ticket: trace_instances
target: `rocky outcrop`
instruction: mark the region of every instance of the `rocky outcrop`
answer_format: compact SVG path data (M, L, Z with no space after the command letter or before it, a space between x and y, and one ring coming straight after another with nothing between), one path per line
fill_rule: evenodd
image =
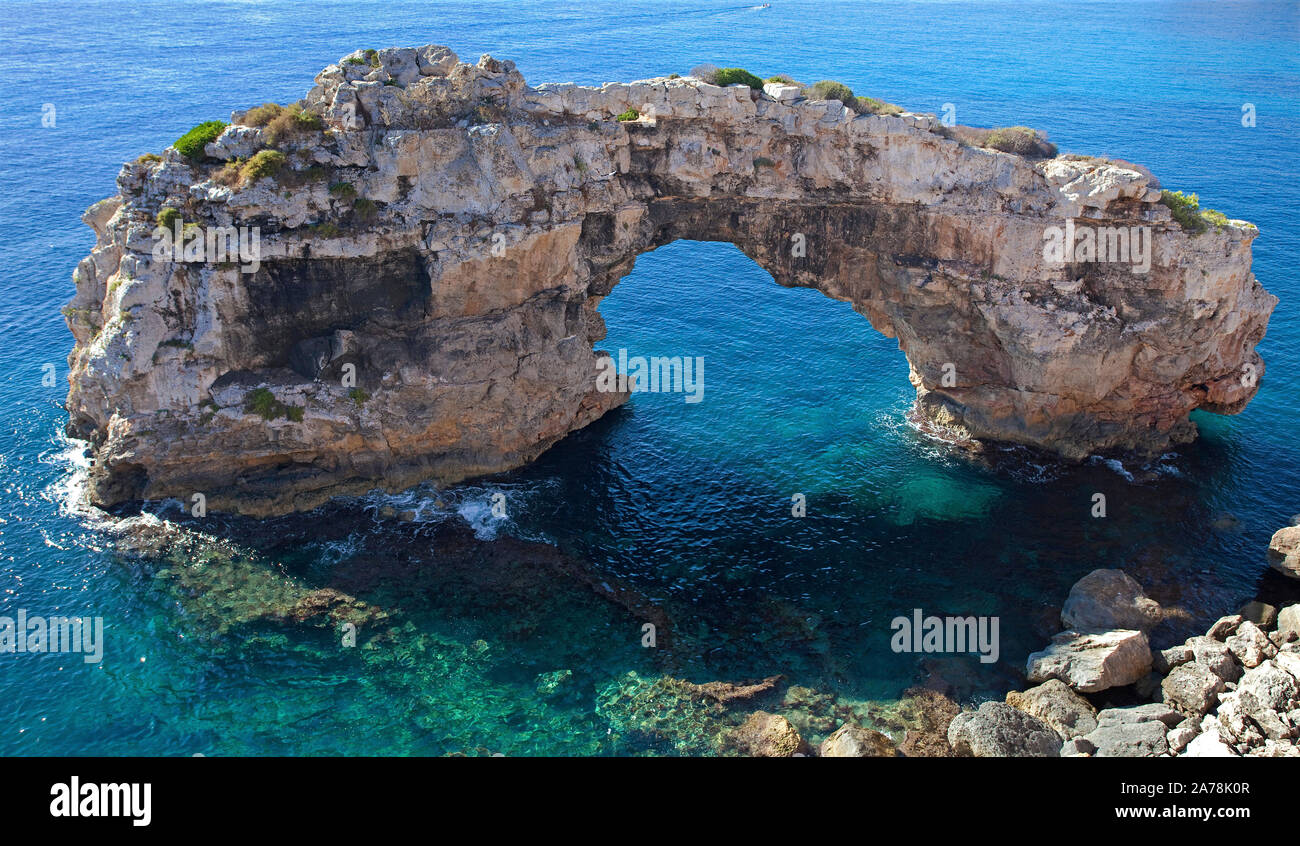
M996 702L985 702L975 711L962 712L953 719L948 729L948 739L954 751L960 756L987 757L1058 757L1061 746L1061 738L1047 723L1007 704Z
M98 243L74 273L78 293L65 311L72 332L70 433L92 441L93 497L99 503L204 493L208 507L257 515L311 507L336 494L431 480L445 483L521 465L625 400L626 392L601 388L603 322L597 308L641 253L681 238L732 241L784 286L808 286L852 305L906 353L923 426L970 445L991 441L1033 445L1076 459L1103 450L1153 453L1194 436L1190 410L1237 413L1255 393L1263 365L1255 351L1275 302L1249 272L1254 226L1234 221L1194 236L1173 222L1153 179L1139 168L1083 157L1029 158L966 144L930 115L857 115L838 101L804 100L797 91L718 87L693 78L663 78L591 88L567 84L530 87L509 61L462 63L445 47L357 52L320 72L299 116L269 123L243 112L194 159L171 150L123 166L116 196L87 210ZM1048 229L1069 226L1150 230L1150 271L1076 255L1059 261L1044 249ZM236 257L220 250L225 227L248 227L258 249ZM193 253L157 250L160 214L184 245L207 244Z
M1069 631L1055 635L1046 650L1030 654L1026 674L1030 682L1043 682L1056 678L1079 692L1091 693L1134 683L1148 674L1152 666L1152 658L1147 637L1143 632L1131 630L1117 630L1112 632L1084 633Z
M1225 689L1226 684L1221 677L1209 668L1199 663L1188 663L1174 668L1161 684L1164 700L1167 704L1193 716L1201 716L1218 704L1218 697Z
M1095 757L1151 757L1164 755L1169 747L1167 736L1170 730L1179 724L1183 718L1176 712L1158 703L1129 708L1112 708L1103 710L1097 714L1097 726L1083 738L1082 749Z
M899 757L899 753L890 738L877 731L849 724L845 724L826 738L821 745L819 752L820 757Z
M1122 571L1113 569L1097 569L1086 575L1073 586L1062 609L1061 619L1066 628L1082 631L1104 631L1118 629L1130 629L1148 632L1160 622L1163 616L1160 605L1146 596L1138 583Z
M1092 705L1059 680L1052 679L1025 692L1013 691L1007 693L1006 703L1048 724L1064 739L1087 734L1097 728L1097 714Z
M1113 684L1093 685L1094 678L1107 678L1107 661L1114 661L1114 649L1082 642L1095 637L1112 646L1146 639L1145 633L1125 630L1088 635L1061 633L1047 650L1030 656L1027 674L1032 682L1049 672L1059 679L1022 692L1007 693L1007 703L1045 722L1064 740L1059 754L1070 757L1144 757L1167 756L1208 757L1300 757L1300 609L1300 604L1278 609L1260 602L1243 608L1265 624L1260 625L1239 614L1222 617L1210 626L1207 633L1155 653L1152 675L1137 671L1108 674ZM1069 688L1092 693L1114 687L1127 687L1122 696L1156 700L1132 707L1107 707L1093 716L1090 703ZM1146 597L1122 580L1110 579L1126 587L1115 596L1114 609L1141 607Z
M1289 526L1278 530L1271 539L1269 549L1269 563L1276 571L1293 578L1300 578L1300 526Z
M742 725L732 731L728 737L728 743L744 755L756 757L792 757L796 755L806 755L809 751L809 746L785 717L762 711L754 711Z

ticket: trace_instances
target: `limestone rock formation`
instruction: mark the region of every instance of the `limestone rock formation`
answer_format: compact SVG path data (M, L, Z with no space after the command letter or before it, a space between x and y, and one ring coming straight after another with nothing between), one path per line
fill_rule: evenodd
M728 743L742 754L754 757L792 757L796 755L807 755L810 750L808 744L785 717L760 710L752 713L742 725L732 731L727 738Z
M899 753L891 740L880 732L846 723L826 738L820 746L819 755L823 757L899 757Z
M681 238L734 242L784 286L807 286L851 304L906 353L922 425L967 443L1008 442L1044 448L1074 459L1105 450L1155 453L1194 436L1191 409L1235 414L1253 396L1264 368L1255 351L1275 302L1249 271L1254 227L1234 220L1193 236L1174 223L1151 176L1135 166L1084 157L1033 159L961 143L929 115L856 115L838 101L805 100L797 91L718 87L687 76L585 87L569 84L530 86L508 61L462 62L446 47L356 51L318 74L300 113L270 123L244 112L192 159L173 149L123 166L116 195L86 211L98 243L75 271L76 295L64 312L77 342L70 358L69 431L93 447L92 498L101 504L204 492L209 508L261 515L315 506L334 495L429 480L444 483L519 466L627 399L597 386L604 326L597 308L641 253ZM1150 271L1077 254L1059 263L1043 249L1048 228L1149 229ZM159 220L180 236L182 250L160 249ZM231 255L225 233L248 234L247 250Z
M1268 553L1270 565L1279 572L1293 578L1300 578L1300 526L1289 526L1278 530L1271 539Z
M1196 636L1158 653L1153 675L1144 675L1138 639L1145 643L1146 635L1137 631L1084 635L1068 632L1057 635L1047 649L1030 656L1027 674L1031 682L1046 676L1060 678L1023 692L1009 691L1006 702L1044 721L1066 739L1059 754L1071 757L1141 757L1164 756L1209 757L1300 757L1300 625L1300 604L1261 617L1270 622L1261 626L1240 615L1225 616L1213 623L1205 636ZM1066 687L1087 691L1132 684L1131 692L1143 700L1157 699L1134 707L1107 708L1093 715L1091 705Z
M1067 631L1054 636L1046 649L1028 655L1026 675L1030 682L1040 683L1055 678L1078 691L1086 693L1098 692L1109 688L1132 684L1148 674L1152 667L1152 658L1146 633L1134 630L1117 630L1112 632L1090 633Z
M1119 569L1096 569L1080 579L1072 588L1062 609L1061 620L1066 628L1081 631L1105 631L1117 629L1131 629L1148 632L1162 621L1163 613L1160 605L1146 596L1138 582Z
M948 729L948 739L958 756L989 757L1059 757L1062 743L1061 738L1051 726L1039 719L1004 703L996 702L983 702L977 710L963 712L953 719Z
M1182 721L1181 715L1161 705L1150 704L1131 708L1113 708L1100 711L1097 716L1097 727L1083 739L1093 748L1093 757L1153 757L1165 755L1168 750L1167 733Z
M1097 727L1096 712L1092 705L1058 679L1050 679L1042 684L1024 692L1010 691L1006 697L1006 703L1048 724L1064 739L1087 734Z

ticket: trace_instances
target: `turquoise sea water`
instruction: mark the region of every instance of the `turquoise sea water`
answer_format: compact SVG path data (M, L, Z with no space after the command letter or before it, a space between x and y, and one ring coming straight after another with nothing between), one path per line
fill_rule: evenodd
M688 707L669 731L654 732L627 702L662 675L702 682L776 675L865 713L937 667L889 650L889 620L912 611L1000 616L1001 662L948 658L938 670L970 697L997 693L1053 631L1053 614L1074 580L1097 566L1123 566L1164 603L1187 612L1158 635L1187 633L1255 596L1294 597L1263 562L1268 537L1300 510L1296 391L1300 388L1300 288L1294 188L1300 175L1300 18L1294 2L773 2L768 10L731 2L476 3L83 3L3 4L0 205L4 250L0 320L0 612L103 616L107 630L104 661L88 666L77 656L0 655L0 754L664 754L705 751ZM1110 155L1147 164L1168 187L1199 192L1203 204L1258 224L1254 272L1281 300L1260 350L1269 368L1257 399L1237 418L1198 416L1202 439L1148 468L1099 463L1067 468L1014 452L978 465L916 435L904 421L911 395L902 354L849 308L812 291L782 289L731 245L678 242L646 255L601 307L610 328L604 349L705 357L705 401L646 393L516 473L447 491L362 499L268 525L218 521L221 555L178 549L146 561L114 555L98 523L65 507L76 473L61 430L70 337L57 310L72 296L71 271L93 244L80 212L112 191L120 163L165 146L194 124L258 102L297 100L320 68L355 48L442 42L470 61L483 52L514 60L530 82L631 80L711 63L810 80L828 77L908 108L939 113L950 102L961 124L1039 126L1065 151ZM342 650L331 631L279 623L265 612L317 587L334 587L387 612L398 632L372 649ZM1109 517L1089 517L1092 493L1107 493ZM492 492L507 493L509 518L492 516ZM644 623L660 626L659 647L641 647ZM807 496L808 516L790 517L792 494ZM1257 126L1240 125L1244 103L1255 105ZM57 367L58 387L42 385L45 364ZM41 126L46 103L55 108L56 126ZM415 522L386 516L416 508Z

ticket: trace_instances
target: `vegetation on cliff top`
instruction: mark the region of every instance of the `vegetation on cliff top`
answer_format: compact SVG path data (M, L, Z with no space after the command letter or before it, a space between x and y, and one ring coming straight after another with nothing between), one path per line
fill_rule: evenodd
M301 102L285 106L269 102L251 109L242 116L241 124L263 129L263 138L269 146L278 147L292 138L324 130L325 124L321 115L304 107Z
M833 80L823 80L810 85L804 85L786 74L777 74L767 78L766 82L798 86L803 96L809 99L838 100L857 114L895 115L904 112L902 108L873 97L856 96L849 86ZM711 65L701 65L692 70L691 75L717 85L743 83L756 90L763 90L764 80L742 68L728 68L718 69Z
M725 87L734 84L744 84L754 90L762 90L764 80L742 68L723 68L718 70L714 76L713 84Z
M182 136L172 145L180 154L193 161L201 160L204 156L204 147L218 137L228 125L221 121L207 121L196 126Z
M1210 224L1220 229L1229 223L1227 216L1217 210L1200 208L1198 195L1194 193L1186 194L1180 191L1162 190L1160 202L1170 209L1173 218L1184 230L1193 234L1200 234L1206 232Z
M822 80L804 88L802 93L810 99L829 100L838 100L857 114L896 115L904 111L899 107L876 98L855 95L851 88L844 84L833 80Z
M1036 131L1028 127L1017 126L982 130L974 128L965 128L960 132L951 127L941 127L935 132L962 142L1025 156L1054 157L1057 153L1057 146L1040 138ZM843 83L828 79L806 85L783 73L769 76L765 82L796 86L807 99L839 101L858 115L900 115L905 110L894 104L869 96L856 95L851 88ZM763 82L747 71L737 68L719 69L712 65L705 64L692 69L691 75L712 83L721 85L742 82L760 90Z
M176 209L172 207L163 207L159 212L156 219L158 225L167 229L172 230L176 221L181 219L181 213Z
M270 390L266 388L258 388L249 392L245 397L244 410L249 413L255 413L268 421L283 417L294 422L301 422L304 417L304 408L297 406L291 406L277 400Z
M1055 156L1057 148L1054 144L1040 142L1037 132L1031 128L1022 126L994 128L985 141L984 146L1001 151L1026 156L1037 155L1049 151L1048 157Z
M244 184L251 184L261 179L275 176L287 165L287 158L284 153L274 150L261 150L252 156L243 166L240 172L240 181Z

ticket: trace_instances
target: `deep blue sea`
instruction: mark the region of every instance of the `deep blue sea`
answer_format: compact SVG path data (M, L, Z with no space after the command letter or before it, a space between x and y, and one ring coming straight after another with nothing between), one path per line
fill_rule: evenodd
M705 0L396 2L3 3L0 39L0 221L4 260L0 268L0 613L102 616L107 648L96 665L68 655L0 655L0 755L535 754L673 754L705 751L688 728L649 733L626 701L654 678L739 681L777 674L857 713L891 702L936 666L890 650L889 620L912 610L1000 617L1000 662L948 656L939 670L969 697L998 695L1055 629L1053 618L1072 582L1095 567L1124 567L1179 616L1162 634L1189 633L1253 598L1287 595L1263 557L1270 534L1300 513L1300 283L1296 185L1300 183L1300 15L1296 2L1251 0L772 2L769 7ZM1258 224L1254 273L1281 300L1260 349L1268 369L1257 398L1236 418L1198 415L1202 438L1146 469L1100 462L1068 467L1012 453L988 467L920 437L905 421L912 394L903 355L846 304L780 286L730 244L678 242L643 256L601 308L610 330L604 349L705 357L705 400L645 393L520 471L439 493L424 490L343 502L265 533L234 522L225 536L236 552L201 569L192 560L152 565L113 554L98 522L67 507L76 485L75 449L61 436L70 336L58 309L72 297L71 271L94 243L81 211L112 192L120 163L166 146L193 125L257 103L300 99L318 70L356 48L443 43L471 62L484 52L515 61L530 82L629 80L688 70L703 61L811 81L827 77L912 110L938 112L951 103L964 125L1034 125L1067 151L1107 155L1147 164L1168 188L1198 192L1203 204ZM377 650L340 649L332 633L257 622L240 615L287 584L341 586L396 614L402 633ZM535 569L536 543L578 563L578 574ZM653 617L667 628L659 647L642 647L642 625ZM449 541L434 530L464 526L478 539ZM507 492L508 518L493 517L490 494ZM1108 495L1108 517L1090 517L1092 493ZM416 522L393 519L385 506L420 511ZM806 495L807 517L790 516L793 494ZM1254 104L1256 126L1242 126L1243 104ZM57 387L42 385L46 364L57 368ZM608 585L634 600L609 602Z

